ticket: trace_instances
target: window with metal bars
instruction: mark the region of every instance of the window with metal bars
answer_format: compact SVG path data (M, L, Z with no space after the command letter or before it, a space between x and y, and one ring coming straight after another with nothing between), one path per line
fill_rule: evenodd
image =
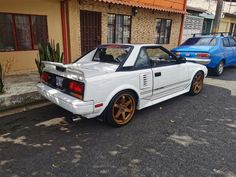
M170 40L171 30L172 20L166 19L157 19L157 23L156 30L157 33L156 38L156 43L159 44L169 44Z
M131 29L131 16L121 15L112 14L108 14L108 29L107 42L110 43L130 43Z
M47 18L46 16L33 15L13 14L5 13L0 13L0 51L18 51L31 50L35 50L39 47L38 46L39 43L43 44L47 42L48 40Z

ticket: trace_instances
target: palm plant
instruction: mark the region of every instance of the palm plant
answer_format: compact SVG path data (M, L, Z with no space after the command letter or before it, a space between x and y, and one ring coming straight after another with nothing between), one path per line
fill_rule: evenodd
M4 89L3 76L3 68L1 64L0 65L0 93L3 93Z
M38 46L39 54L37 58L35 60L36 65L38 69L39 74L41 75L43 68L42 61L58 62L61 63L64 61L64 56L63 51L61 54L60 47L59 43L55 44L55 43L52 39L52 41L45 44L39 44Z

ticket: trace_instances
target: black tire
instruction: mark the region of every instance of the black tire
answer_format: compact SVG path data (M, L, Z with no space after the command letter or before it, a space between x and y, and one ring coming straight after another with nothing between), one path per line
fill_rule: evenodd
M214 75L218 76L222 75L222 74L224 70L224 61L222 60L223 61L219 62L217 66L213 69Z
M191 84L191 87L189 93L189 94L193 96L196 95L197 95L202 91L204 78L204 73L201 71L197 72L194 76Z
M120 127L128 124L129 123L130 123L134 116L134 114L136 110L137 101L133 92L129 91L122 91L113 97L113 98L110 102L106 110L106 119L107 123L111 125L116 127Z

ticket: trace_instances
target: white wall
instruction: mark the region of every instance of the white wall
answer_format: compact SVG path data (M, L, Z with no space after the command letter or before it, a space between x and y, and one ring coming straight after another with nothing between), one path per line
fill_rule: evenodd
M210 13L215 14L215 12L217 4L217 0L187 0L187 6L189 6L203 9L209 11L207 12L212 12ZM232 3L232 5L230 8L230 2L224 2L224 8L223 12L232 13L236 12L236 3Z

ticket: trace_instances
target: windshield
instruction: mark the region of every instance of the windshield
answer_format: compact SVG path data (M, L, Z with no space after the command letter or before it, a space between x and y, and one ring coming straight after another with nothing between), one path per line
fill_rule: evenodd
M204 38L198 37L193 37L195 38L190 38L185 41L181 46L190 46L188 45L197 46L215 46L216 44L216 38L208 37L210 38L206 37L202 37Z
M103 62L110 63L114 63L119 64L125 60L126 60L129 55L131 51L132 47L127 45L106 45L98 48L94 56L93 61Z

